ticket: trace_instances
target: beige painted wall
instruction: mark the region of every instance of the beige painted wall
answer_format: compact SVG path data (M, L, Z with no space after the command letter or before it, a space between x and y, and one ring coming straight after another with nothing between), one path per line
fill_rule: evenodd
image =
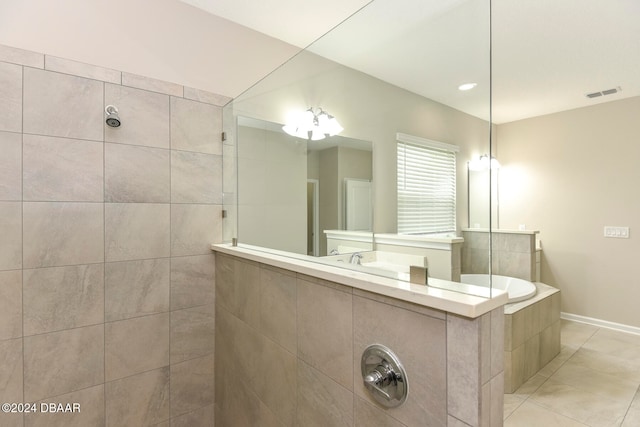
M232 97L237 96L301 49L175 0L120 0L98 1L64 0L3 0L0 4L0 43L69 59L155 78Z
M500 172L500 228L516 228L520 223L531 229L539 229L543 247L541 281L562 289L562 311L639 327L638 304L640 297L639 279L635 270L640 254L640 198L637 187L640 182L640 120L640 97L636 97L501 125L497 127L498 157L502 165ZM631 229L631 239L603 238L604 225L627 226Z

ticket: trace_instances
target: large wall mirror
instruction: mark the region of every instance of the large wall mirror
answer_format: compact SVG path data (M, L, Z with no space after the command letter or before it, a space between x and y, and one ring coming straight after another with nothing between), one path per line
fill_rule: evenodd
M429 172L427 179L433 179L432 193L422 198L416 217L429 218L430 212L446 202L450 217L438 234L447 236L451 244L469 222L468 213L467 162L485 153L491 153L490 96L490 0L427 0L418 2L406 0L375 0L238 97L224 109L224 119L228 139L225 144L225 160L232 156L238 163L225 162L225 202L228 215L224 232L228 240L236 236L239 243L325 259L355 252L402 252L402 243L393 236L409 233L414 245L403 252L416 252L415 243L432 235L438 228L399 227L399 212L407 199L399 203L399 192L411 187L411 177L402 179L404 187L399 188L399 154L401 149L425 146L436 151L437 165L440 160L439 150L447 149L447 191L441 192L438 169ZM305 114L319 123L334 118L339 122L341 132L322 131L323 136L307 129L297 135L284 129L294 127ZM460 276L460 260L451 255L441 276L447 280ZM440 253L423 257L434 277L439 277ZM407 167L422 172L421 159ZM408 153L407 162L416 160Z
M282 130L283 124L240 116L237 123L238 195L239 215L238 239L243 243L311 256L327 256L332 249L327 250L327 235L345 230L359 236L359 242L353 244L349 251L373 250L372 159L372 143L337 135L314 141L291 136ZM339 248L343 253L348 248Z

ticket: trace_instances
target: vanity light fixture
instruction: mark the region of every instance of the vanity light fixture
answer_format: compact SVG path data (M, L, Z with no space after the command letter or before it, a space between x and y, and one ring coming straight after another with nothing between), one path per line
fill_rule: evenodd
M468 162L468 169L474 171L495 170L499 169L501 165L498 160L494 157L489 158L489 154L482 154L478 159L472 160Z
M472 89L476 87L477 85L477 83L465 83L458 86L458 89L461 91L467 91Z
M323 139L328 136L333 136L338 134L344 130L335 117L332 116L321 108L316 111L311 107L302 113L297 115L288 123L281 128L288 134L300 138L314 141Z

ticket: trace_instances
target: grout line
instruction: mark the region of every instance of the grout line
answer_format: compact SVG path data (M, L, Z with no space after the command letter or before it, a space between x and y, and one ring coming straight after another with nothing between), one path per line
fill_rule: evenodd
M102 124L103 169L102 171L103 191L102 199L103 227L103 320L103 356L103 405L104 423L107 424L107 411L106 374L106 318L107 314L106 297L106 273L107 275L106 263L107 252L106 217L106 145L105 141L106 137L105 125ZM103 94L102 105L104 106L106 99L106 86L103 82Z
M24 325L24 250L24 107L25 77L24 66L22 66L22 91L21 132L20 140L21 142L21 169L20 173L21 187L21 194L20 198L21 212L21 263L20 267L21 273L21 328L22 352L22 401L26 403L25 396L25 348ZM22 416L23 424L25 416L23 412Z
M169 148L168 146L169 164L169 228L168 232L169 236L169 277L168 290L169 294L168 303L169 317L168 346L169 366L168 395L168 419L171 420L172 414L172 391L171 382L172 362L171 351L172 341L171 337L172 303L171 293L172 283L172 273L171 262L173 255L172 244L172 207L173 203L172 190L172 181L173 177L172 168L173 158L172 151L173 145L171 128L172 112L172 103L171 96L168 96L168 113L169 117L168 136ZM183 88L183 95L184 93L184 86Z

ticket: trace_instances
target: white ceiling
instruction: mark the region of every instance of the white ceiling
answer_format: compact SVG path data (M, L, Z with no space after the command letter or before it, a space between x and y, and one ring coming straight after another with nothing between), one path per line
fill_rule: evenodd
M492 121L501 123L640 95L640 0L492 0L492 74ZM489 77L488 50L488 2L475 0L376 0L309 48L316 53L411 91L479 117L488 118ZM304 47L367 4L367 0L326 0L302 6L300 0L180 0L214 14L297 46ZM586 93L621 87L621 93L588 100ZM456 89L458 85L468 81L478 81L478 87L464 94Z

